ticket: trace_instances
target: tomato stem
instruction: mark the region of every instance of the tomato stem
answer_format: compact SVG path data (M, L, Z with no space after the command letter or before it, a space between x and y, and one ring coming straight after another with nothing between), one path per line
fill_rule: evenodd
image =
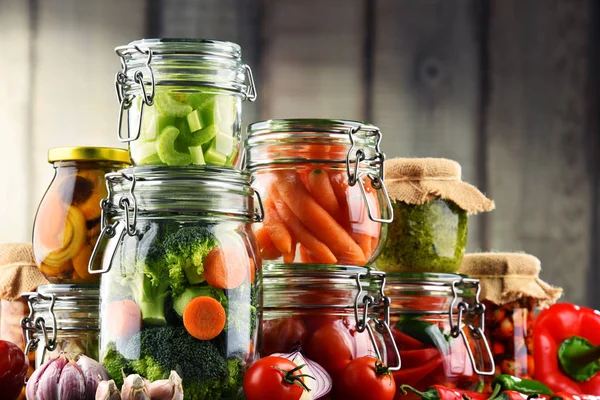
M297 385L308 392L311 390L307 387L302 378L310 378L316 380L314 377L307 374L303 374L295 375L294 373L302 369L307 364L301 364L290 370L285 370L276 366L271 367L283 373L283 379L285 383L292 385Z

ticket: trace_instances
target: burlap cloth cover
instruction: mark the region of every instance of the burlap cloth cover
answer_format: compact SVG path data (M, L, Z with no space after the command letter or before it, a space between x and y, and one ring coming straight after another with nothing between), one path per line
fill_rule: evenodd
M544 308L555 303L562 294L562 288L553 287L540 279L541 264L539 259L534 256L523 253L474 253L465 255L458 273L465 274L480 280L481 290L481 299L490 301L496 304L501 305L517 300L523 297L529 297L535 299L539 308Z
M409 204L422 204L438 196L444 199L451 200L468 213L472 214L485 211L492 211L495 207L494 202L486 197L475 187L461 180L461 166L456 162L448 159L438 158L396 158L385 161L385 183L391 200L402 201Z
M21 292L22 293L36 290L39 285L43 285L49 283L41 273L36 264L31 244L17 243L9 243L7 244L0 244L0 299L14 300L20 297Z

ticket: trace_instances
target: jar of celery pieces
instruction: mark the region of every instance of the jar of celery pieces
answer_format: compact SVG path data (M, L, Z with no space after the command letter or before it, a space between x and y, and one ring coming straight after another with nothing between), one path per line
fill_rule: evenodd
M116 74L116 86L120 107L118 122L118 134L121 141L129 143L132 161L136 165L161 165L176 166L199 165L239 167L243 164L243 155L241 151L241 118L242 100L256 100L256 91L250 67L242 62L240 47L235 43L207 40L181 39L143 39L116 48L117 55L121 58L122 70Z
M376 264L377 268L387 272L387 293L391 301L391 330L399 353L402 369L393 373L397 385L408 385L415 390L422 391L435 384L469 390L475 389L484 375L494 374L494 362L482 323L485 307L479 300L479 281L457 273L464 255L467 240L468 214L492 210L495 204L475 188L461 180L461 166L452 160L428 158L401 158L388 160L385 165L386 183L393 207L394 221L389 225L387 239ZM395 397L402 398L400 389Z

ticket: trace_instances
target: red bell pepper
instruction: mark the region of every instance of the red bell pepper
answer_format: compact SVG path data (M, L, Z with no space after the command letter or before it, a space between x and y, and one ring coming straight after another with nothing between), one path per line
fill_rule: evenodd
M488 400L488 395L482 393L449 388L439 385L434 385L427 389L426 391L422 392L408 385L401 385L400 388L403 394L407 394L407 389L420 396L424 400Z
M541 312L537 317L534 324L534 341L535 379L543 382L555 392L565 392L579 395L583 394L600 395L600 347L600 312L587 308L565 303L558 303Z

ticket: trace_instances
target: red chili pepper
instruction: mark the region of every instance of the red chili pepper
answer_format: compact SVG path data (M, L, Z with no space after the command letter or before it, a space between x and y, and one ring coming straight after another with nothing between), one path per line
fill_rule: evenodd
M488 395L482 393L449 388L439 385L434 385L427 389L426 391L422 392L408 385L401 385L400 388L403 394L407 394L407 389L420 396L424 400L488 400Z
M535 379L542 381L554 391L578 394L600 395L600 347L600 312L587 308L565 303L558 303L541 312L537 317L534 324L534 341Z
M541 395L529 395L521 393L517 391L508 390L500 393L498 396L494 397L494 400L528 400L535 399L546 400L551 398L551 396Z
M408 365L404 365L401 369L392 373L395 381L399 384L403 384L405 383L415 385L432 372L444 361L440 353L429 360L414 367L409 367ZM402 359L402 351L401 354L401 361Z

